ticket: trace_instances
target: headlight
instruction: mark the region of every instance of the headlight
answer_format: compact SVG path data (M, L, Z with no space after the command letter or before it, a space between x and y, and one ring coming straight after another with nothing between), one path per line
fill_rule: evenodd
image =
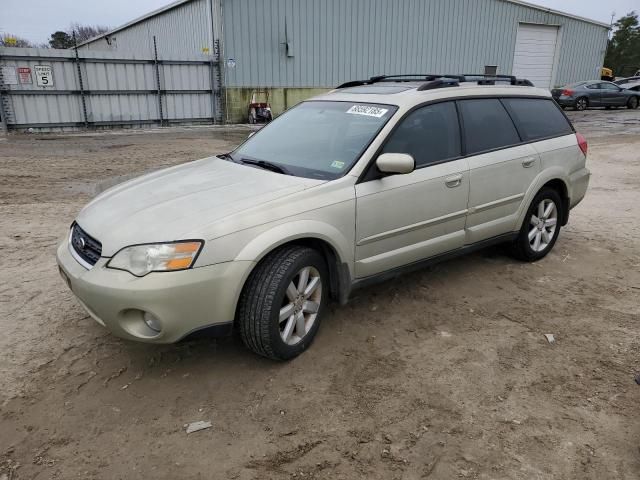
M121 250L107 263L108 268L125 270L136 276L143 276L151 272L166 271L174 271L187 269L192 266L203 245L203 241L186 241L180 242L138 245L125 248Z

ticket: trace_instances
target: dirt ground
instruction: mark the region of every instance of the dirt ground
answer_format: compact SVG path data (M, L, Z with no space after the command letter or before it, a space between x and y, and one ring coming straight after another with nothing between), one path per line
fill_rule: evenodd
M640 368L640 111L572 112L576 126L590 141L591 187L585 200L574 211L553 252L536 265L515 262L497 247L363 290L345 307L332 306L311 349L291 363L275 363L249 353L237 339L200 338L165 347L126 342L110 335L83 311L58 275L54 257L56 243L97 188L127 176L224 151L247 135L247 128L192 128L88 134L0 136L0 475L0 479L262 479L269 478L384 479L640 479L640 386L633 381ZM198 420L211 420L212 428L187 435L183 425ZM556 344L547 344L545 333L555 334Z

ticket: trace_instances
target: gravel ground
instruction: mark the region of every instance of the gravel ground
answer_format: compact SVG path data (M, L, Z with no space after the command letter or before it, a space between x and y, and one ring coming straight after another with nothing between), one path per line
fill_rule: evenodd
M632 379L640 369L640 111L571 112L576 127L589 138L592 184L585 200L575 209L552 254L537 264L518 263L496 247L363 290L345 307L332 306L311 349L291 363L273 363L250 353L235 339L200 338L166 346L136 344L112 337L81 309L59 277L54 260L54 249L76 214L96 190L136 174L224 151L247 135L248 128L195 128L66 135L12 135L0 138L0 330L0 480L12 479L255 478L399 479L440 478L521 479L640 479L640 387ZM199 420L212 421L212 428L187 435L183 424ZM545 333L554 333L557 342L549 345Z

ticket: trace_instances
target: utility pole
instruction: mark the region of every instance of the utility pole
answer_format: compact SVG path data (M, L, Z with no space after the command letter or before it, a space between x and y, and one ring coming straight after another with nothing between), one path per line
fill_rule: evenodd
M611 18L609 32L609 39L610 41L612 37L614 20L616 13L614 10L611 15Z

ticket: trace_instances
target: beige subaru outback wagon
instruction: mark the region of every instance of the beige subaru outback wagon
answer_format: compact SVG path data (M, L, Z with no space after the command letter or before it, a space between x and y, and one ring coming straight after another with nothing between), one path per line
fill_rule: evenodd
M222 335L235 328L252 351L274 359L290 359L307 349L316 334L330 298L344 304L354 288L491 244L506 243L517 258L531 262L543 258L553 247L570 211L584 198L590 175L585 166L587 146L547 91L536 89L527 80L497 76L422 75L382 77L350 82L292 108L229 153L176 166L120 184L99 195L80 212L56 253L60 272L84 308L98 322L114 334L127 339L157 343L175 342L204 327Z

